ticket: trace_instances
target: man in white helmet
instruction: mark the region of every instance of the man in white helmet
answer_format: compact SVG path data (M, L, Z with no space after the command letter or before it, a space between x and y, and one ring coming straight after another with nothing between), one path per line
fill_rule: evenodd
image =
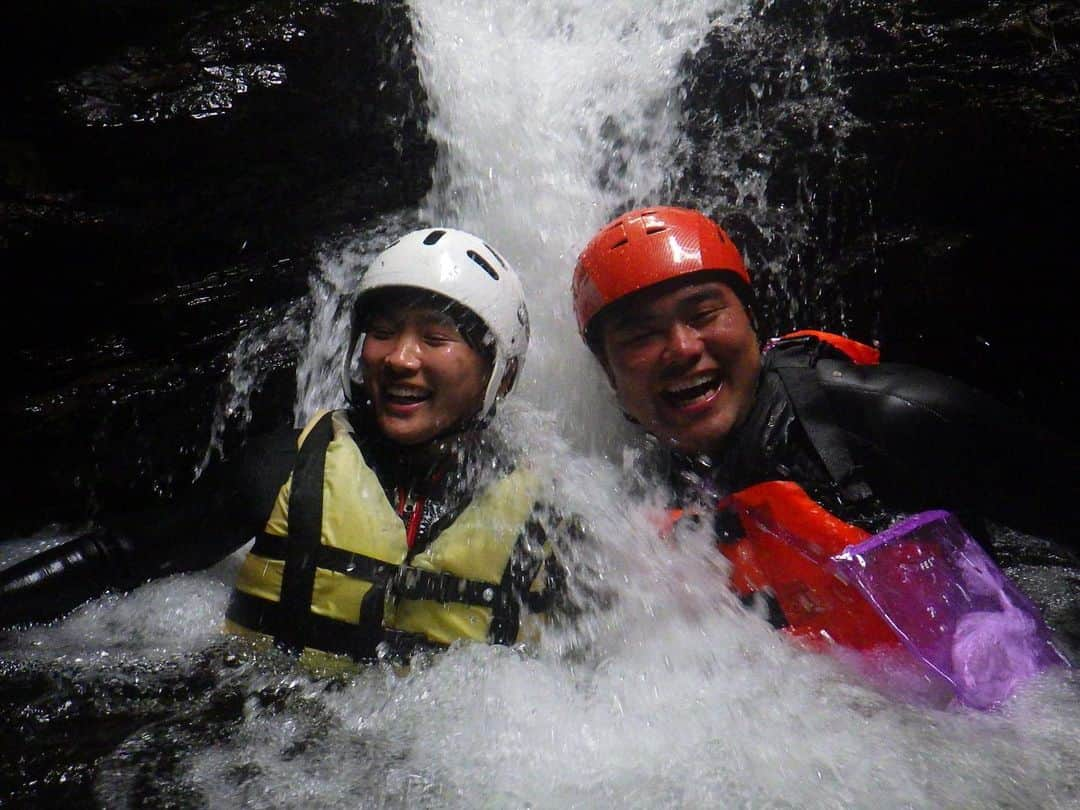
M239 572L227 612L226 629L307 657L337 655L359 660L388 656L402 659L418 648L439 648L459 639L511 644L521 636L523 614L544 612L560 589L561 573L552 556L552 534L565 524L539 501L540 484L485 427L499 401L511 390L523 362L530 332L521 282L506 260L478 237L452 228L428 228L408 233L379 255L361 278L342 377L350 407L317 415L302 431L289 430L250 442L239 457L208 471L185 496L153 515L129 515L0 573L0 625L50 619L107 590L127 590L156 577L208 567L256 537Z

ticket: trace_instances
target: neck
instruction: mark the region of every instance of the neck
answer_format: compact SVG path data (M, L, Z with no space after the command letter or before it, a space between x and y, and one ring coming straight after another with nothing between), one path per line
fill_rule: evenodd
M439 437L416 445L400 445L379 434L371 435L370 445L378 460L378 466L389 478L407 489L422 488L448 470L462 467L467 459L471 457L481 440L480 431L466 430Z

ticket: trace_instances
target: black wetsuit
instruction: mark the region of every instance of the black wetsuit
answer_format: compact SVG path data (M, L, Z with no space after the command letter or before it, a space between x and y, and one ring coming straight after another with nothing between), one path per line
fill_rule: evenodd
M205 569L230 555L263 530L277 494L296 464L299 430L287 429L250 440L237 456L211 465L192 487L161 508L107 519L90 533L0 571L0 627L53 619L108 590L126 591L148 581L173 574ZM412 524L410 507L419 502L421 510L409 558L420 552L469 505L475 493L495 474L506 474L511 467L510 456L489 431L469 432L443 443L440 453L415 454L362 430L355 435L366 464L376 473L390 503L404 507L398 511L406 525ZM562 573L554 560L514 559L511 564L522 571L521 582L513 581L514 589L533 612L545 610L560 588ZM549 508L538 504L516 547L532 558L545 543L547 529L560 521ZM548 573L544 599L526 591L541 562ZM360 415L350 414L352 424L363 424Z
M682 499L734 492L768 480L792 480L835 515L873 532L900 514L944 508L958 515L972 534L987 543L986 520L1055 542L1074 554L1080 546L1075 520L1077 452L1060 438L1028 422L986 394L945 375L902 364L856 365L838 350L812 337L785 340L765 354L756 399L748 418L731 435L721 451L709 457L675 457L672 475Z

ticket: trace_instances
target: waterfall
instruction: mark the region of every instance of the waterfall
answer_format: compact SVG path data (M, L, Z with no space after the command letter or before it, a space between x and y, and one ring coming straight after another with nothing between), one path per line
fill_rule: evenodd
M905 704L875 690L831 657L805 652L743 609L724 586L725 564L705 530L670 545L657 539L647 505L628 495L625 472L638 448L596 364L576 336L568 288L576 255L597 227L630 205L698 201L679 185L686 152L688 66L710 34L738 42L752 16L749 1L647 3L640 0L410 0L413 40L438 157L432 190L418 210L382 215L346 244L326 245L307 301L241 342L233 360L244 368L273 346L300 345L295 421L341 402L339 371L346 321L359 272L383 246L419 224L445 224L476 232L511 260L524 278L534 338L523 377L499 423L553 479L560 505L585 515L597 548L580 553L618 599L574 628L548 628L534 648L459 645L402 673L372 666L348 678L313 679L289 657L238 652L218 631L238 559L234 556L208 572L157 581L130 594L100 598L56 625L32 628L13 637L18 660L5 662L19 701L56 680L61 700L41 700L25 710L49 730L72 717L122 724L141 717L123 743L96 758L95 794L101 806L342 807L446 808L871 807L1029 808L1076 805L1080 714L1075 673L1052 672L1035 680L998 714L946 712ZM734 202L748 205L765 242L773 239L771 214L762 202L771 163L717 150L703 171L726 175ZM240 415L257 376L236 367L224 413ZM758 152L759 131L702 139L708 148ZM773 260L764 270L775 289L782 263Z
M581 451L612 451L630 438L603 377L577 335L568 286L577 254L598 227L626 207L669 201L684 116L682 63L699 47L712 26L728 24L746 11L745 0L693 0L653 6L630 0L596 5L585 2L521 3L417 2L410 3L417 63L430 110L429 133L439 148L433 186L419 212L422 223L447 225L478 233L508 258L523 278L531 316L532 342L515 397L553 415L556 426ZM333 376L340 361L340 328L315 327L303 360L309 369L312 355L330 358L319 366L324 380ZM312 285L316 297L342 285L343 274L355 280L358 263L349 251L323 258L321 278ZM309 371L298 395L300 416L335 403L336 388L319 397ZM338 325L348 308L324 301L323 311L338 309Z

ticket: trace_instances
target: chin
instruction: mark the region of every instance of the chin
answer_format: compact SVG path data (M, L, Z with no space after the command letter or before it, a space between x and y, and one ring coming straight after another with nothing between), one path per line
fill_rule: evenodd
M722 446L730 432L730 428L722 429L705 429L699 431L681 433L676 436L668 436L666 440L679 451L687 455L706 454L713 452Z
M384 437L393 443L407 447L423 443L429 439L423 431L417 431L395 425L388 425L380 419L377 423L380 431Z

